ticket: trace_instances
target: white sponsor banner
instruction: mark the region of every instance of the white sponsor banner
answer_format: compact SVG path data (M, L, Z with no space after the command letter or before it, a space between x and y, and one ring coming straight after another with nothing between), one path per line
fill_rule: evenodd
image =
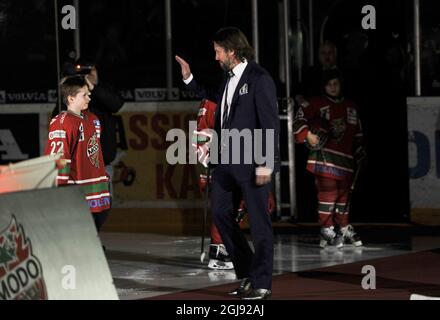
M433 209L440 208L440 108L440 97L421 97L419 98L411 97L407 99L408 109L408 141L409 163L410 189L410 194L411 208L428 208Z
M157 101L166 100L167 96L167 89L165 88L136 88L135 91L135 101L141 102L148 101ZM171 93L169 100L178 100L179 98L179 89L177 88L172 88Z
M130 112L184 112L188 111L196 113L199 111L200 100L195 100L193 101L161 101L139 102L125 102L119 113ZM5 104L0 107L0 114L26 114L37 113L49 117L55 107L55 103L45 103L41 104L37 103L31 104Z

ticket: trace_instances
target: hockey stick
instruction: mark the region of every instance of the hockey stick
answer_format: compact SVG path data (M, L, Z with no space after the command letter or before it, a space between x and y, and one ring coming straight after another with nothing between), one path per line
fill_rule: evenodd
M353 192L356 186L359 175L360 172L362 167L362 163L360 163L357 167L355 172L353 180L349 190L349 193L347 198L347 202L345 208L345 212L349 212L352 200L352 198Z
M202 232L201 251L200 261L203 263L205 256L204 248L205 236L205 231L207 220L208 209L209 195L210 175L210 169L208 165L207 172L207 181L205 189L204 203L204 207L203 226Z

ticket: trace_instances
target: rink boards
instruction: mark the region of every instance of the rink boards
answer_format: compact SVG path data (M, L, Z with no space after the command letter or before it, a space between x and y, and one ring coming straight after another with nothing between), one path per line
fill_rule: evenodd
M0 194L0 300L27 299L75 300L80 299L118 299L106 258L96 231L91 214L84 199L84 195L80 187L64 187L20 192L5 194Z

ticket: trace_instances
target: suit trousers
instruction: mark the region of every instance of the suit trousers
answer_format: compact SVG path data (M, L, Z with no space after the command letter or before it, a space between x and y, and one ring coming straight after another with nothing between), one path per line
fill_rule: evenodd
M238 180L234 175L235 170L231 170L231 165L220 164L214 170L212 176L212 190L211 194L213 219L220 232L221 237L234 265L234 268L238 279L249 278L254 289L271 289L272 283L273 261L274 252L273 233L271 217L268 213L268 200L270 188L270 183L260 187L255 184L255 176L251 179L247 181ZM253 247L255 248L253 252L244 234L234 219L233 212L233 204L236 197L242 195L246 203Z

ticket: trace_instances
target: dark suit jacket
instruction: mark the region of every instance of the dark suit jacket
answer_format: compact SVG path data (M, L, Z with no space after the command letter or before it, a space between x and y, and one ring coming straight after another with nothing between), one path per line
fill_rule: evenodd
M279 130L280 126L278 112L276 89L273 80L267 71L254 62L249 62L245 69L234 93L230 109L228 120L224 129L237 129L238 131L249 130L253 133L257 129L261 129L263 138L261 148L258 154L266 155L266 129L274 129L274 140L267 143L273 145L274 157L273 161L274 165L272 169L276 172L279 171ZM237 180L244 181L254 179L255 175L256 162L259 162L258 166L266 166L270 163L261 164L261 159L255 159L252 147L255 142L247 143L241 138L240 149L240 164L231 164L232 173ZM217 106L215 124L215 129L219 141L221 136L221 102L226 83L226 78L220 87L217 96ZM196 93L201 98L205 98L209 93L193 79L187 86ZM230 164L233 158L234 154L231 147L226 151L222 151L223 155L216 157L221 161L222 156L228 158ZM249 152L252 156L252 163L248 164L243 164L245 154L249 155ZM212 151L216 150L211 147L211 160L216 158ZM220 152L220 145L217 150Z

